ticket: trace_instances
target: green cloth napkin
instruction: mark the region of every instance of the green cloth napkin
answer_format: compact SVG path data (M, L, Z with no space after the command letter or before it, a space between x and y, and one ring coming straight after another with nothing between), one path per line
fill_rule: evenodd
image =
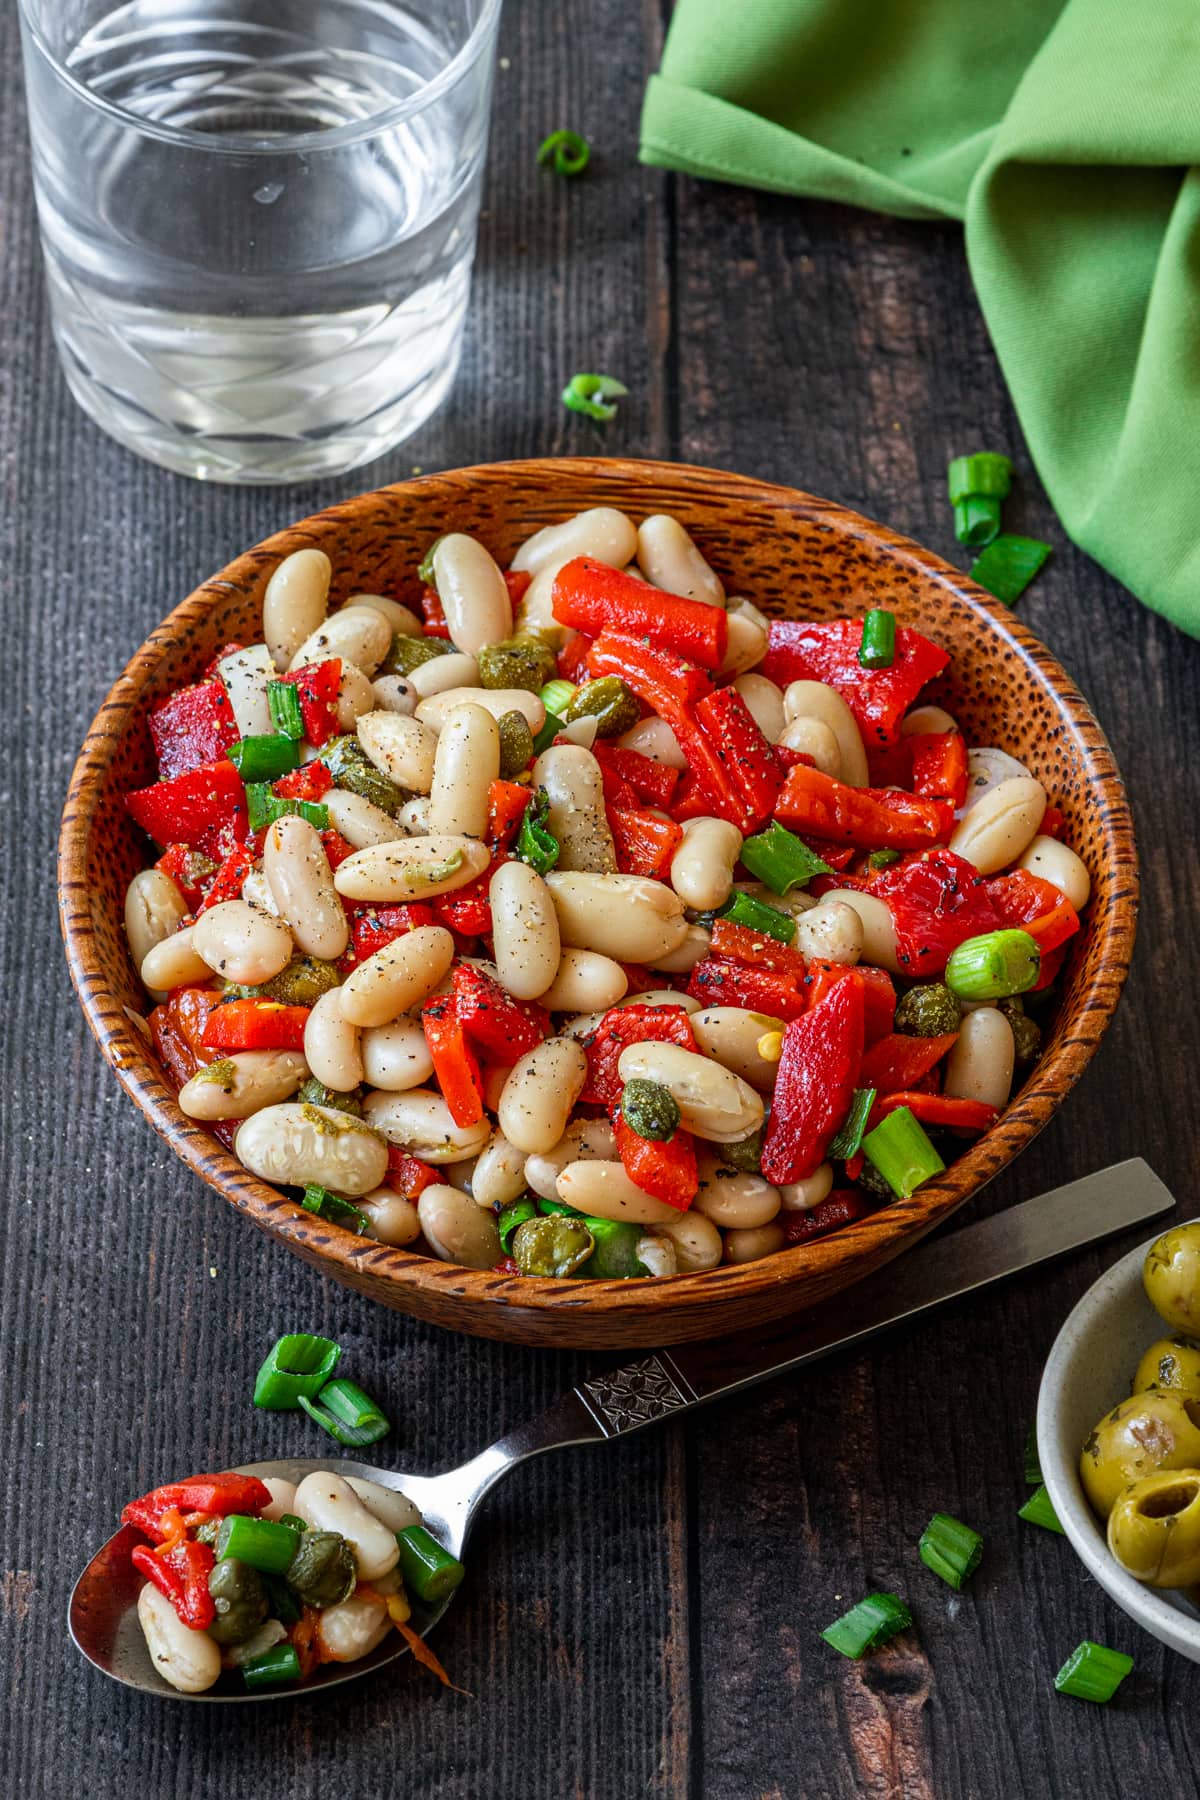
M650 79L642 120L641 160L701 176L784 193L807 194L916 218L963 218L969 263L981 305L1038 470L1068 533L1152 608L1200 637L1200 221L1200 2L1193 0L914 0L678 0L660 73Z

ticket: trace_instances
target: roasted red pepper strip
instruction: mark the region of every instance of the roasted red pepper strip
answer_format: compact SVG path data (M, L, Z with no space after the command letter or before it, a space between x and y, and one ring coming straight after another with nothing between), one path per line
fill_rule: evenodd
M554 617L561 624L593 636L611 630L630 637L647 638L653 647L667 649L703 668L716 671L721 665L728 643L728 619L724 608L666 593L619 570L587 557L577 557L559 570L553 581L551 605Z
M138 825L161 846L183 844L221 861L237 843L246 841L249 829L244 787L236 770L227 759L221 758L126 796L126 806Z
M495 853L489 866L475 879L461 888L435 898L430 902L437 922L465 937L490 934L492 927L491 907L488 896L491 880L497 869L510 859L503 851Z
M1018 869L986 881L986 891L1003 925L1021 928L1034 938L1043 954L1056 950L1081 928L1078 913L1064 894L1050 882L1026 870Z
M892 1032L896 1007L896 995L891 978L885 970L861 963L854 966L830 962L823 959L811 959L804 987L809 1008L819 1005L834 986L852 974L862 987L864 1004L864 1042L871 1044Z
M177 1089L185 1085L199 1068L213 1062L221 1052L203 1047L203 1033L208 1015L219 999L218 992L210 989L180 988L173 991L168 1000L154 1009L148 1020L155 1049L160 1061Z
M692 969L686 990L689 996L700 1001L703 1007L738 1007L787 1021L799 1017L807 1010L808 1002L803 986L793 976L716 957L709 957L696 964Z
M334 785L332 776L325 764L319 761L314 761L294 769L274 782L273 791L278 797L317 803L321 801Z
M532 581L532 575L529 571L509 569L503 572L503 577L508 591L511 604L516 607L524 597Z
M742 835L761 829L771 817L783 775L780 763L737 688L719 688L696 705L695 718L724 768L727 780L746 820Z
M203 900L195 910L197 915L215 905L239 898L246 878L254 866L255 858L248 847L243 844L235 847L225 859L214 875L205 892Z
M636 1004L610 1010L598 1024L593 1034L582 1041L588 1060L588 1079L580 1098L586 1102L595 1102L610 1108L619 1100L623 1084L617 1067L621 1053L629 1044L646 1041L674 1043L688 1050L696 1051L696 1042L685 1010L681 1007L655 1007Z
M576 633L557 655L557 672L560 677L577 685L581 684L588 679L586 664L594 639L584 633Z
M307 665L292 673L282 675L278 679L295 684L306 738L312 745L319 747L338 734L338 697L342 670L341 659L331 658L317 664Z
M688 1132L678 1128L668 1141L656 1141L643 1138L628 1125L618 1109L613 1115L613 1126L618 1152L626 1173L638 1188L682 1212L688 1209L699 1188L694 1141Z
M798 766L789 772L774 808L779 820L798 831L869 850L877 848L917 849L935 845L954 828L954 808L949 801L920 799L896 789L853 788L815 769Z
M302 1050L306 1025L311 1009L304 1006L289 1006L270 1000L236 999L214 1007L208 1017L204 1030L203 1042L206 1049L233 1052L255 1050Z
M825 1158L829 1144L845 1120L853 1100L863 1053L864 1031L863 988L857 979L840 980L820 1005L787 1025L761 1157L762 1174L774 1185L801 1180L815 1172Z
M351 938L355 961L362 961L383 947L415 929L435 925L437 920L431 907L420 902L404 905L382 905L371 907L356 907L351 917Z
M1068 835L1065 815L1058 807L1051 804L1046 807L1039 829L1039 835L1051 837L1059 841L1067 841Z
M519 1000L510 995L484 971L469 964L459 964L453 971L452 986L457 1012L467 1036L482 1054L494 1061L513 1063L547 1037L550 1031L550 1016L544 1008L533 1002Z
M791 978L798 984L804 981L808 966L801 953L771 937L735 923L728 919L719 917L714 920L711 935L711 954L757 968L768 968Z
M780 1215L786 1245L793 1246L810 1242L870 1214L876 1207L855 1189L838 1189L830 1193L825 1200L808 1210L787 1210Z
M651 648L638 638L606 630L596 639L588 656L588 673L594 678L605 675L618 675L647 706L674 726L676 716L712 692L712 684L703 670L668 650Z
M319 833L331 871L336 870L342 862L355 853L355 847L338 832L333 829L325 829Z
M424 621L424 635L443 639L449 641L451 636L439 595L433 586L424 586L420 596L420 605Z
M488 820L486 838L489 847L502 850L508 848L518 833L525 812L533 796L532 788L511 782L498 780L490 784L488 792Z
M215 873L218 865L213 859L185 844L170 844L154 866L175 882L189 910L194 912L202 902L204 886L208 878Z
M884 1117L901 1107L907 1107L921 1124L978 1134L988 1129L1000 1117L997 1108L980 1101L912 1090L900 1090L879 1098L872 1110L867 1129L871 1129Z
M664 810L668 808L680 780L680 771L630 748L600 739L592 745L592 752L606 775L611 772L632 789L640 801Z
M662 818L655 813L632 807L618 809L610 805L606 811L620 872L665 881L668 877L671 861L683 838L682 827L672 820Z
M187 1540L161 1556L143 1545L135 1546L131 1552L131 1562L170 1602L181 1621L192 1630L205 1630L216 1618L216 1607L209 1591L208 1580L215 1563L214 1551L208 1544Z
M953 1047L957 1039L958 1033L924 1037L890 1033L869 1046L865 1051L858 1085L863 1088L874 1088L881 1097L897 1091L915 1088Z
M886 902L895 923L898 958L906 975L919 979L943 973L950 952L967 939L996 929L1002 924L984 879L972 865L948 849L942 847L887 868L873 878L868 890Z
M961 808L966 801L968 782L968 754L965 738L958 732L912 734L907 740L912 758L911 773L913 791L920 797L949 799L955 808Z
M415 1202L424 1188L438 1182L440 1178L434 1169L398 1146L389 1144L386 1183L388 1187Z
M238 738L238 730L232 707L222 683L217 679L180 689L166 698L149 715L148 724L157 757L160 777L167 779L221 758Z
M484 1114L479 1066L469 1046L453 995L442 995L427 1000L422 1008L422 1025L440 1089L456 1126L464 1128L478 1123Z
M259 1478L228 1472L216 1474L201 1474L161 1486L127 1504L121 1514L122 1523L133 1524L158 1542L162 1536L161 1521L171 1511L200 1512L222 1517L234 1513L257 1515L270 1504L270 1492Z
M898 626L894 661L887 669L864 669L858 659L862 636L862 621L844 619L825 623L791 620L771 620L768 652L758 671L784 688L797 679L818 680L836 688L852 709L867 747L894 744L903 717L927 682L943 671L950 660L946 651L910 627Z

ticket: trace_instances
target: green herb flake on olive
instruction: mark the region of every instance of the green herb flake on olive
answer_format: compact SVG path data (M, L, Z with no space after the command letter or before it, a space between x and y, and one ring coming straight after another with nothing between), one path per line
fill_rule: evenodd
M1145 1291L1153 1307L1173 1331L1192 1337L1200 1337L1200 1221L1172 1228L1155 1241L1146 1254L1143 1275Z
M1200 1346L1185 1338L1177 1337L1159 1339L1147 1349L1138 1365L1132 1384L1132 1393L1138 1393L1161 1389L1175 1390L1200 1395Z
M479 685L487 690L524 689L535 694L555 676L556 662L554 651L539 637L524 633L480 649L478 655Z
M565 1277L573 1275L592 1255L594 1244L592 1233L581 1219L560 1215L532 1217L517 1227L511 1241L511 1253L521 1273L525 1275L548 1277Z
M680 1109L674 1097L666 1086L646 1078L634 1078L626 1083L621 1094L621 1115L631 1130L644 1139L655 1141L667 1141L673 1136L680 1123Z
M500 750L500 765L499 772L501 780L512 781L529 767L534 755L533 734L523 713L514 709L503 714L498 723Z
M961 1009L958 999L944 983L927 983L913 986L900 999L895 1012L895 1030L900 1033L919 1036L937 1036L959 1031L961 1021Z
M207 1629L210 1636L219 1644L230 1645L242 1642L253 1634L268 1616L269 1604L264 1584L257 1570L234 1558L224 1558L216 1563L209 1575L208 1586L216 1608L216 1617Z
M564 724L587 717L595 717L598 722L598 735L602 737L617 736L635 726L641 717L640 701L619 677L607 676L587 683L578 688L568 703L562 716Z
M308 1530L301 1537L286 1574L288 1584L306 1604L320 1609L332 1606L349 1597L356 1584L357 1574L354 1554L347 1540L336 1532Z

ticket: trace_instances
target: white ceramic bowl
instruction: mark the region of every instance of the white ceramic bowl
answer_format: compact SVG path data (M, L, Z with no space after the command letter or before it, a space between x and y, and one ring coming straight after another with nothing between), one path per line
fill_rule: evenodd
M1200 1612L1179 1592L1149 1588L1130 1577L1110 1555L1103 1530L1086 1499L1078 1472L1080 1453L1090 1430L1108 1410L1128 1396L1134 1369L1151 1342L1170 1333L1145 1296L1141 1270L1151 1239L1114 1264L1084 1295L1065 1322L1050 1352L1040 1384L1036 1428L1039 1457L1046 1488L1068 1539L1092 1575L1123 1610L1148 1632L1190 1660L1200 1662Z

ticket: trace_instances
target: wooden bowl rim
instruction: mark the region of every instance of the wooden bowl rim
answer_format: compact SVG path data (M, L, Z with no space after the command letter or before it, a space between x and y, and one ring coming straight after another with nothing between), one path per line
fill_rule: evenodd
M176 606L133 656L98 710L72 773L60 834L58 870L60 919L71 977L92 1033L123 1086L156 1130L209 1187L308 1259L338 1268L351 1283L360 1270L439 1300L452 1273L459 1298L546 1314L603 1314L606 1322L707 1308L722 1298L748 1297L855 1259L875 1268L938 1225L1005 1167L1048 1123L1095 1053L1126 980L1136 932L1138 869L1131 812L1111 749L1087 702L1060 664L1015 614L950 564L885 526L804 491L705 466L624 458L539 458L470 466L387 485L310 515L245 551ZM644 1282L608 1280L575 1283L472 1270L369 1241L313 1219L300 1205L243 1169L232 1154L182 1112L105 977L90 913L87 880L89 834L111 757L135 713L146 683L183 628L198 624L231 587L257 578L265 555L282 557L315 541L314 530L349 521L381 495L416 498L449 480L483 482L550 481L568 497L572 482L593 484L601 478L684 489L701 502L716 490L726 499L772 505L822 528L885 550L919 576L947 590L1018 655L1040 689L1047 692L1103 795L1103 855L1121 874L1107 911L1089 923L1101 940L1094 973L1071 1011L1072 1026L1088 1017L1090 1032L1066 1031L1047 1053L1002 1119L934 1182L811 1245L787 1248L757 1262Z

